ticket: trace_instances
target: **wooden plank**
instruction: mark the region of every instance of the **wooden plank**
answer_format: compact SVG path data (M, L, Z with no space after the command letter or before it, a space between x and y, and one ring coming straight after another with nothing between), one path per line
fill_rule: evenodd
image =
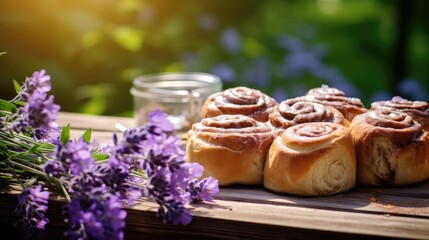
M357 212L375 214L382 214L399 215L411 217L420 217L429 218L429 193L426 193L427 198L422 198L408 197L404 195L400 196L389 194L384 194L382 189L370 189L358 187L346 193L331 196L315 197L299 197L288 195L282 195L270 192L262 188L256 188L242 187L240 188L221 188L219 195L215 199L230 201L277 205L290 206L297 206L310 208L325 209L340 211Z
M131 128L136 126L136 122L131 118L123 117L101 116L85 114L64 112L60 112L58 118L58 124L61 126L65 126L70 123L71 128L78 129L84 129L91 128L95 130L106 131L115 131L119 130L115 127L115 124L119 123L127 128Z
M91 139L96 140L99 144L103 145L104 144L109 144L109 145L113 144L113 132L107 131L101 131L93 130L91 135ZM80 129L71 129L70 131L70 135L71 139L77 139L83 135L86 130ZM118 131L114 131L117 135L118 139L121 139L122 135L122 133Z

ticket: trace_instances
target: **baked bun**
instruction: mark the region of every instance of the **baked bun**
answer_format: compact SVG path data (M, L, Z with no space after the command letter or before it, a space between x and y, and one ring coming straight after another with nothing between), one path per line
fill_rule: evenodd
M310 123L298 124L287 129L278 137L274 141L269 151L265 165L264 174L264 187L275 192L306 196L318 196L329 195L346 191L354 187L356 178L356 161L355 150L350 133L348 128L340 124L327 122Z
M260 122L266 122L270 113L271 113L278 104L276 100L261 92L261 91L245 87L237 87L235 88L231 88L224 91L213 94L207 98L203 105L201 114L203 118L208 118L223 115L242 114L251 117Z
M351 123L350 130L355 143L358 166L358 182L363 185L376 186L400 186L420 182L429 178L429 133L422 130L420 124L409 115L393 109L387 108L380 108L355 117Z
M204 177L211 176L217 179L220 186L224 186L234 184L242 184L253 185L262 184L263 168L267 152L275 137L279 135L279 131L274 131L270 126L265 123L259 122L250 117L242 115L222 115L214 117L202 119L201 122L193 124L192 128L188 133L188 138L186 150L186 157L189 162L199 162L204 168Z
M347 97L344 92L335 88L330 87L326 85L323 85L319 88L314 88L308 91L308 92L305 96L308 101L315 101L325 105L331 106L337 109L344 115L347 120L351 121L355 116L363 113L367 111L363 104L359 98L355 98Z
M427 102L421 101L411 101L403 98L399 96L394 96L391 100L385 101L376 101L371 104L371 110L382 108L384 107L396 109L402 112L409 114L415 120L420 123L424 130L429 131L429 106Z
M345 118L341 112L333 107L324 105L314 102L300 101L300 98L295 98L293 99L289 99L281 102L269 116L269 121L273 126L277 128L281 128L285 129L298 124L312 122L332 122L347 126L349 125L349 121L345 119Z

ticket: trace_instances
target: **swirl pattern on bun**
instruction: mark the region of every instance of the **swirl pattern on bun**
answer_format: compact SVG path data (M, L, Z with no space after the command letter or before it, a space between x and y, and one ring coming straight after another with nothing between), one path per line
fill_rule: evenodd
M218 179L219 185L243 184L254 185L262 184L263 168L267 152L275 137L279 135L279 131L274 129L265 123L259 122L250 117L242 115L222 115L211 118L203 118L200 123L193 124L192 128L188 133L188 138L186 150L187 161L200 163L204 168L204 176L211 176Z
M371 110L382 108L390 108L398 110L407 114L414 118L418 122L421 124L424 130L429 131L429 103L422 101L411 101L403 98L399 96L394 96L391 100L385 101L376 101L371 104Z
M237 87L228 89L222 92L216 93L209 96L202 107L202 111L201 114L203 118L208 118L223 115L234 115L239 114L251 117L258 121L263 122L267 121L270 114L278 104L276 100L261 92L261 91L245 87Z
M355 186L356 174L356 159L355 150L350 133L348 128L340 124L327 122L313 122L300 124L287 128L280 136L276 138L271 147L265 164L264 175L264 187L275 192L306 196L318 196L329 195L342 192L349 190Z
M330 87L326 85L322 85L321 87L309 90L305 96L308 101L315 101L325 105L331 106L337 109L344 115L347 120L351 121L355 116L363 113L367 111L363 104L359 98L355 98L347 97L344 92L335 88Z
M281 128L285 129L298 124L312 122L332 122L347 126L349 125L349 121L345 119L342 113L333 107L320 104L315 102L311 102L301 101L302 98L296 98L294 99L289 99L281 102L269 116L269 121L273 126L277 128Z
M429 133L422 130L421 125L417 122L408 114L389 108L380 108L375 110L371 110L364 114L356 116L350 124L350 128L353 139L355 143L358 166L358 180L360 184L372 186L400 186L420 182L429 178Z

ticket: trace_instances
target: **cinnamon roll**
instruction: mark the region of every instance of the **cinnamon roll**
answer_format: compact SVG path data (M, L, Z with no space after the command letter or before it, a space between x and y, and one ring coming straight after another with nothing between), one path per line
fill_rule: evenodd
M359 98L355 98L347 97L345 93L338 89L330 87L326 85L323 85L319 88L314 88L308 91L308 92L305 96L308 101L315 101L325 105L331 106L337 109L344 115L347 120L351 121L355 116L363 113L367 111L363 104Z
M300 123L287 129L278 137L274 141L269 150L264 170L264 187L275 192L306 196L318 196L329 195L342 192L349 190L355 186L356 174L356 159L355 150L350 133L348 128L340 124L327 122Z
M320 104L315 102L311 102L301 101L302 98L295 98L293 99L289 99L281 102L269 116L269 121L274 127L286 129L287 128L301 123L316 122L332 122L347 126L349 125L349 121L345 119L345 118L341 112L333 107Z
M237 114L245 115L253 118L258 121L263 122L267 121L270 114L278 104L276 100L261 92L261 91L245 87L237 87L235 88L231 88L224 91L213 94L207 98L203 105L201 114L203 118L213 117L226 114L226 115Z
M396 109L400 111L408 114L421 124L424 130L429 131L429 103L422 101L411 101L403 98L399 96L394 96L391 100L385 101L376 101L371 104L371 110L382 108L384 107Z
M429 178L429 133L422 130L421 125L417 122L408 114L389 108L380 108L357 116L351 123L350 128L353 139L355 143L358 166L357 174L359 183L363 185L376 186L400 186L420 182Z
M210 176L218 179L219 185L224 186L234 184L242 184L253 185L262 184L263 168L267 152L275 137L279 135L279 131L275 130L266 123L259 122L250 117L242 115L222 115L211 118L204 118L198 123L193 124L192 128L188 133L188 139L186 149L186 157L189 162L199 162L204 168L204 172L203 177Z

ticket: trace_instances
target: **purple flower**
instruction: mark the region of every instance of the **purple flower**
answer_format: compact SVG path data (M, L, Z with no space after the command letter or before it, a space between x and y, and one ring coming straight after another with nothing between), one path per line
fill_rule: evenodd
M214 66L211 71L212 74L216 75L221 78L223 82L232 82L235 80L236 76L235 70L228 65L226 64L220 64L215 66Z
M276 101L280 103L281 102L289 98L288 97L288 96L286 92L283 88L276 88L273 92L273 96L276 100Z
M48 207L49 191L43 191L41 185L39 185L34 188L27 188L22 191L18 198L18 204L15 211L20 219L15 226L25 232L26 238L30 238L36 235L41 233L41 231L45 229L45 225L48 223L48 219L44 216Z
M170 222L177 225L177 224L181 224L185 225L189 224L192 220L192 216L189 213L184 206L182 202L172 199L168 199L165 204L159 208L157 212L157 216L163 219L164 222Z
M371 102L380 101L384 101L388 99L392 99L392 94L391 94L388 92L383 90L375 92L371 95L370 100Z
M70 171L72 175L78 175L83 172L90 171L95 163L95 161L92 157L89 145L81 136L77 142L71 141L67 142L65 145L59 144L57 147L56 155L62 166L66 171Z
M53 95L46 98L46 94L39 91L35 91L28 99L27 103L24 107L24 111L27 113L25 117L30 126L35 130L35 139L54 139L58 138L59 134L59 127L56 122L60 108L58 104L54 104L53 98L54 99Z
M250 83L255 84L259 86L266 86L270 84L271 80L270 67L271 65L269 61L266 57L262 57L255 59L250 65L250 67L246 69L244 75L245 75L245 79L249 81Z
M80 239L84 238L91 239L124 239L123 230L125 226L126 211L124 210L118 197L110 193L104 193L105 189L95 188L86 194L80 195L72 199L72 201L65 207L65 214L70 226L66 234L66 236L72 239Z
M156 110L149 113L148 118L148 123L151 125L155 125L165 132L170 132L174 130L174 127L170 120L168 120L168 114L158 109L156 109Z
M65 170L58 161L52 160L49 161L45 163L43 168L45 173L49 175L49 176L58 177L56 178L63 176L65 172Z
M195 180L189 182L188 191L190 192L192 201L195 202L208 201L212 202L213 200L213 196L217 194L218 194L219 190L218 184L218 180L211 177L208 177L200 181L199 182L197 179L193 179Z
M222 45L229 53L236 54L241 50L241 41L239 32L235 29L237 28L230 27L228 28L227 28L222 32L221 39L221 43Z
M409 78L408 79L404 79L398 84L397 89L402 95L406 95L408 99L414 100L418 100L425 99L429 96L427 96L425 90L425 86L420 82L415 79Z
M201 176L204 169L200 164L196 163L182 163L176 170L171 173L170 180L170 193L175 196L179 196L183 194L184 190L188 187L190 181ZM188 196L184 196L185 198Z
M123 201L128 205L134 205L135 201L141 197L141 191L139 188L131 186L128 182L138 182L142 181L138 178L130 178L130 169L133 168L130 160L122 161L119 157L123 156L121 155L114 156L112 155L109 160L108 165L98 166L96 167L103 168L103 170L99 171L103 173L102 178L104 183L108 189L111 193L116 195Z
M133 129L129 129L125 131L121 141L119 142L114 134L114 140L115 146L111 149L111 153L108 166L96 171L101 173L106 190L116 195L121 200L131 204L138 198L141 197L141 191L130 184L131 182L140 184L144 179L135 176L131 176L130 170L143 170L147 176L143 190L144 194L148 197L152 197L159 206L157 215L162 218L164 222L171 222L175 224L188 224L191 220L191 216L184 206L192 200L190 192L188 190L189 182L201 176L203 171L203 167L196 163L185 163L185 152L183 148L181 140L178 136L170 135L169 132L173 130L173 126L167 118L167 114L158 110L149 114L148 121L145 125ZM200 195L205 199L209 199L204 193L208 194L215 191L202 190Z
M47 92L51 90L50 76L46 75L44 70L39 72L35 72L31 78L26 78L19 94L18 95L20 100L26 102L25 106L18 109L18 113L15 114L14 121L11 125L13 130L31 135L36 140L48 141L52 143L57 143L59 135L59 127L56 122L60 108L60 106L54 103L54 96L47 96Z
M192 200L188 191L189 182L196 178L201 176L203 171L203 167L196 163L186 163L183 149L180 144L179 138L171 136L160 135L157 144L143 146L151 149L145 149L147 153L141 163L141 167L146 173L149 179L146 184L145 192L148 197L153 197L159 206L157 215L162 218L164 222L171 222L174 224L188 224L191 220L191 216L184 206Z
M219 193L219 184L216 178L208 177L200 181L197 180L199 179L195 179L189 182L188 189L192 202L200 202L205 201L212 202L213 200L213 196Z
M27 101L30 96L35 92L41 92L45 93L50 91L51 89L51 79L49 75L45 75L46 71L43 69L39 72L37 72L37 71L33 73L32 77L26 79L19 94L21 100L23 101Z

